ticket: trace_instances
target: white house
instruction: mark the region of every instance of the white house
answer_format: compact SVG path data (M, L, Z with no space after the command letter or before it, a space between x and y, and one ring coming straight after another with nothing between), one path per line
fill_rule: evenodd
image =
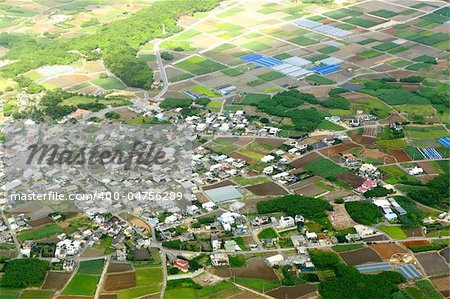
M265 157L261 158L261 161L265 163L269 163L269 162L274 160L275 158L275 157L271 155L266 155L268 156L263 156Z
M272 267L275 266L280 265L284 260L284 256L280 254L279 254L266 258L266 260L267 264Z
M279 221L278 227L283 228L288 227L296 225L295 224L294 218L290 217L291 216L287 216L285 217L281 217Z
M415 166L415 167L408 170L409 174L412 175L422 175L424 172L423 168Z

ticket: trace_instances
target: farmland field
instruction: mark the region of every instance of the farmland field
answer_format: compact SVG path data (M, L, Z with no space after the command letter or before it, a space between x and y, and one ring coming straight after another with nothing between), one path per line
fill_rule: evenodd
M64 232L63 228L62 228L56 224L51 224L35 229L20 232L18 236L21 241L30 240L36 240L46 238Z
M321 176L325 178L334 178L348 171L346 169L341 167L327 159L323 158L321 158L318 160L304 165L304 167L313 173L319 176Z
M98 275L93 275L81 274L77 273L70 281L63 291L61 295L71 295L90 296L94 296L97 285L98 280L99 282L100 276Z
M402 239L407 238L407 236L402 229L398 226L379 226L378 228L389 235L391 237L395 239Z

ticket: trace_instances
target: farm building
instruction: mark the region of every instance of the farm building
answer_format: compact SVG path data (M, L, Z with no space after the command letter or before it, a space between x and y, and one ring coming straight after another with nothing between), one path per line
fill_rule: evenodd
M227 186L206 190L205 193L215 204L231 200L241 199L243 197L242 195L235 186Z

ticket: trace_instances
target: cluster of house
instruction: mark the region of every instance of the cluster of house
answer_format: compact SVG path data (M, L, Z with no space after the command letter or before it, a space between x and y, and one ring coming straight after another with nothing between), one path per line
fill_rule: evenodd
M233 113L223 112L218 114L214 113L209 113L204 116L199 116L195 115L186 117L184 121L192 126L196 132L204 134L224 133L228 133L239 134L246 133L249 128L249 122L245 116L245 112L243 110L239 110ZM256 131L256 126L253 130Z
M223 154L216 154L201 146L196 148L192 157L193 181L195 185L201 185L223 180L227 178L246 173L246 162L241 159L236 159Z
M383 217L388 221L393 221L397 220L398 217L397 212L399 215L403 215L407 214L407 211L400 206L395 199L391 198L386 198L388 199L377 199L373 200L373 204L379 207L383 212ZM393 212L395 210L397 213Z
M378 186L378 182L375 180L370 179L366 179L362 184L362 185L356 188L357 191L361 193L365 193L365 192L370 190Z
M366 123L376 121L378 118L375 116L371 114L357 114L356 117L347 119L346 120L349 125L353 127L357 127L362 126Z
M2 244L9 243L13 243L13 240L11 235L6 224L3 221L1 217L0 219L0 243Z

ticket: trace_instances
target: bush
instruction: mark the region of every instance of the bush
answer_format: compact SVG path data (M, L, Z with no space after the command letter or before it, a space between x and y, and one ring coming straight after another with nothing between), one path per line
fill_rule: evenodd
M246 262L245 257L242 255L230 255L229 258L229 266L235 268L242 268L246 266L247 265Z
M165 52L161 53L161 58L165 60L169 60L167 61L173 60L174 56L170 53L168 52Z
M351 218L355 221L361 224L368 225L372 225L377 223L381 221L382 217L382 213L380 209L372 203L365 201L361 201L357 202L349 202L345 203L345 207Z
M258 202L257 207L258 213L262 214L278 212L283 212L291 216L302 215L309 219L315 219L322 218L327 216L325 211L331 211L332 207L327 201L320 199L305 197L298 195L289 195L274 199L266 201Z
M27 258L25 259L17 259L10 261L5 265L4 270L4 274L1 280L1 287L18 288L25 288L29 286L39 286L43 281L45 277L47 271L49 270L50 266L48 262L43 260Z
M379 186L378 186L370 190L369 190L363 193L364 197L368 198L379 197L383 197L393 193L395 191Z
M112 111L108 112L106 112L105 115L106 118L111 119L120 119L120 114L116 112Z
M160 108L165 110L169 110L179 108L188 107L192 104L193 100L191 99L183 99L169 98L165 98L160 104Z

